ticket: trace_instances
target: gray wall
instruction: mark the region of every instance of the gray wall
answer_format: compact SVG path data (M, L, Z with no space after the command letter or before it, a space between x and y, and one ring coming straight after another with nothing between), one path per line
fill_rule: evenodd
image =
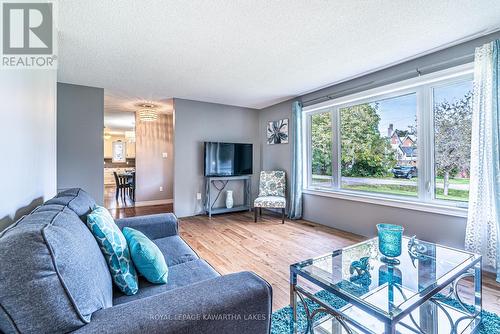
M426 212L348 200L338 199L315 195L303 194L303 201L304 219L364 236L371 237L376 235L376 224L384 222L402 225L405 229L405 235L416 235L421 239L460 248L464 247L466 218L462 218Z
M44 201L55 195L56 191L56 70L0 70L0 137L1 157L0 170L2 189L0 193L0 231Z
M262 170L283 170L286 172L287 180L287 193L289 193L290 183L291 159L291 144L279 144L271 145L266 143L268 122L288 118L289 120L289 135L292 139L293 133L291 123L291 101L286 101L262 110L259 115L259 137L261 140L261 154L262 158L261 165Z
M250 143L254 144L253 160L254 164L254 174L252 178L252 188L255 195L260 162L260 145L258 133L259 121L259 114L258 110L240 107L178 99L174 99L175 120L174 159L174 212L180 217L195 215L203 211L203 201L196 200L196 193L200 192L204 197L203 156L203 141L213 141ZM242 201L240 184L234 182L225 189L234 191L235 205ZM223 194L216 205L222 205L226 194Z
M139 115L136 113L136 181L137 185L136 194L136 205L142 205L161 204L173 200L173 115L160 114L157 120L153 122L147 122L141 121ZM167 158L163 157L163 153L167 153ZM163 189L161 192L160 187Z
M58 83L57 106L57 186L58 190L74 187L80 187L88 191L99 204L103 204L104 180L103 158L104 154L103 138L104 118L104 89L62 83Z
M333 227L367 236L373 236L375 232L375 224L382 222L390 222L404 225L408 234L415 234L424 239L457 247L463 247L464 241L466 219L457 217L372 204L308 194L304 194L304 218L310 221ZM416 76L416 68L420 69L423 74L471 62L474 48L495 39L500 38L500 33L495 33L490 35L431 54L367 75L296 98L305 102L314 99L314 103L322 102L326 99L317 99L326 95L336 98L379 86L406 79ZM289 145L265 145L265 139L264 124L269 120L291 117L291 100L260 110L260 138L262 145L262 165L263 169L282 168L289 171L291 160Z

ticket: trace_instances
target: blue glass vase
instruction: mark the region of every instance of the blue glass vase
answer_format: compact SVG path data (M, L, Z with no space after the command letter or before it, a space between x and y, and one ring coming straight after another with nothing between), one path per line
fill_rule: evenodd
M402 249L402 238L404 229L402 226L390 224L379 224L377 225L379 244L379 252L385 256L380 259L383 261L390 264L398 264L399 260L396 258L401 255Z

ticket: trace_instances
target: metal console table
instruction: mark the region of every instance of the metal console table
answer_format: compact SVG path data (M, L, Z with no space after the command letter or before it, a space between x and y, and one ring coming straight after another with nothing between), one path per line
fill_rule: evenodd
M206 199L205 206L205 210L209 217L210 217L214 214L226 213L231 212L251 210L250 196L251 184L251 175L244 175L240 176L228 176L206 177L205 183ZM242 205L238 205L231 208L221 207L215 208L213 207L215 203L221 194L228 182L233 181L240 181L240 180L244 182L244 186L243 190L244 194L244 202ZM212 199L211 192L211 188L216 185L214 183L219 182L223 185L222 188L215 188L219 191L215 199Z

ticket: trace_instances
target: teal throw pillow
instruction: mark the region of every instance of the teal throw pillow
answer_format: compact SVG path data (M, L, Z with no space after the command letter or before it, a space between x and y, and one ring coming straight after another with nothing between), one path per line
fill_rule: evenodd
M127 242L123 234L119 228L115 223L108 210L105 207L95 206L94 210L87 216L87 225L93 234L106 260L113 280L120 290L127 295L132 295L138 292L138 277L132 262Z
M142 274L150 283L167 283L168 272L168 268L163 255L158 246L142 233L132 228L124 227L123 233L128 243L132 259L135 266L141 275Z

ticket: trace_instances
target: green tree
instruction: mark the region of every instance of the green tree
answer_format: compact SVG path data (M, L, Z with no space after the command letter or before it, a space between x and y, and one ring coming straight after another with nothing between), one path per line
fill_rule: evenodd
M377 104L363 104L341 109L340 113L341 119L341 170L342 176L355 176L359 177L374 176L385 176L396 162L393 149L391 148L388 140L380 135L378 128L380 120Z
M443 192L444 196L448 195L449 182L450 176L453 176L460 172L469 173L470 163L472 112L471 103L473 94L470 90L463 98L452 102L444 101L434 105L435 133L435 159L438 175L443 177L444 181L444 188Z
M311 119L312 153L312 173L316 175L332 175L332 134L331 113L320 113L312 115Z

